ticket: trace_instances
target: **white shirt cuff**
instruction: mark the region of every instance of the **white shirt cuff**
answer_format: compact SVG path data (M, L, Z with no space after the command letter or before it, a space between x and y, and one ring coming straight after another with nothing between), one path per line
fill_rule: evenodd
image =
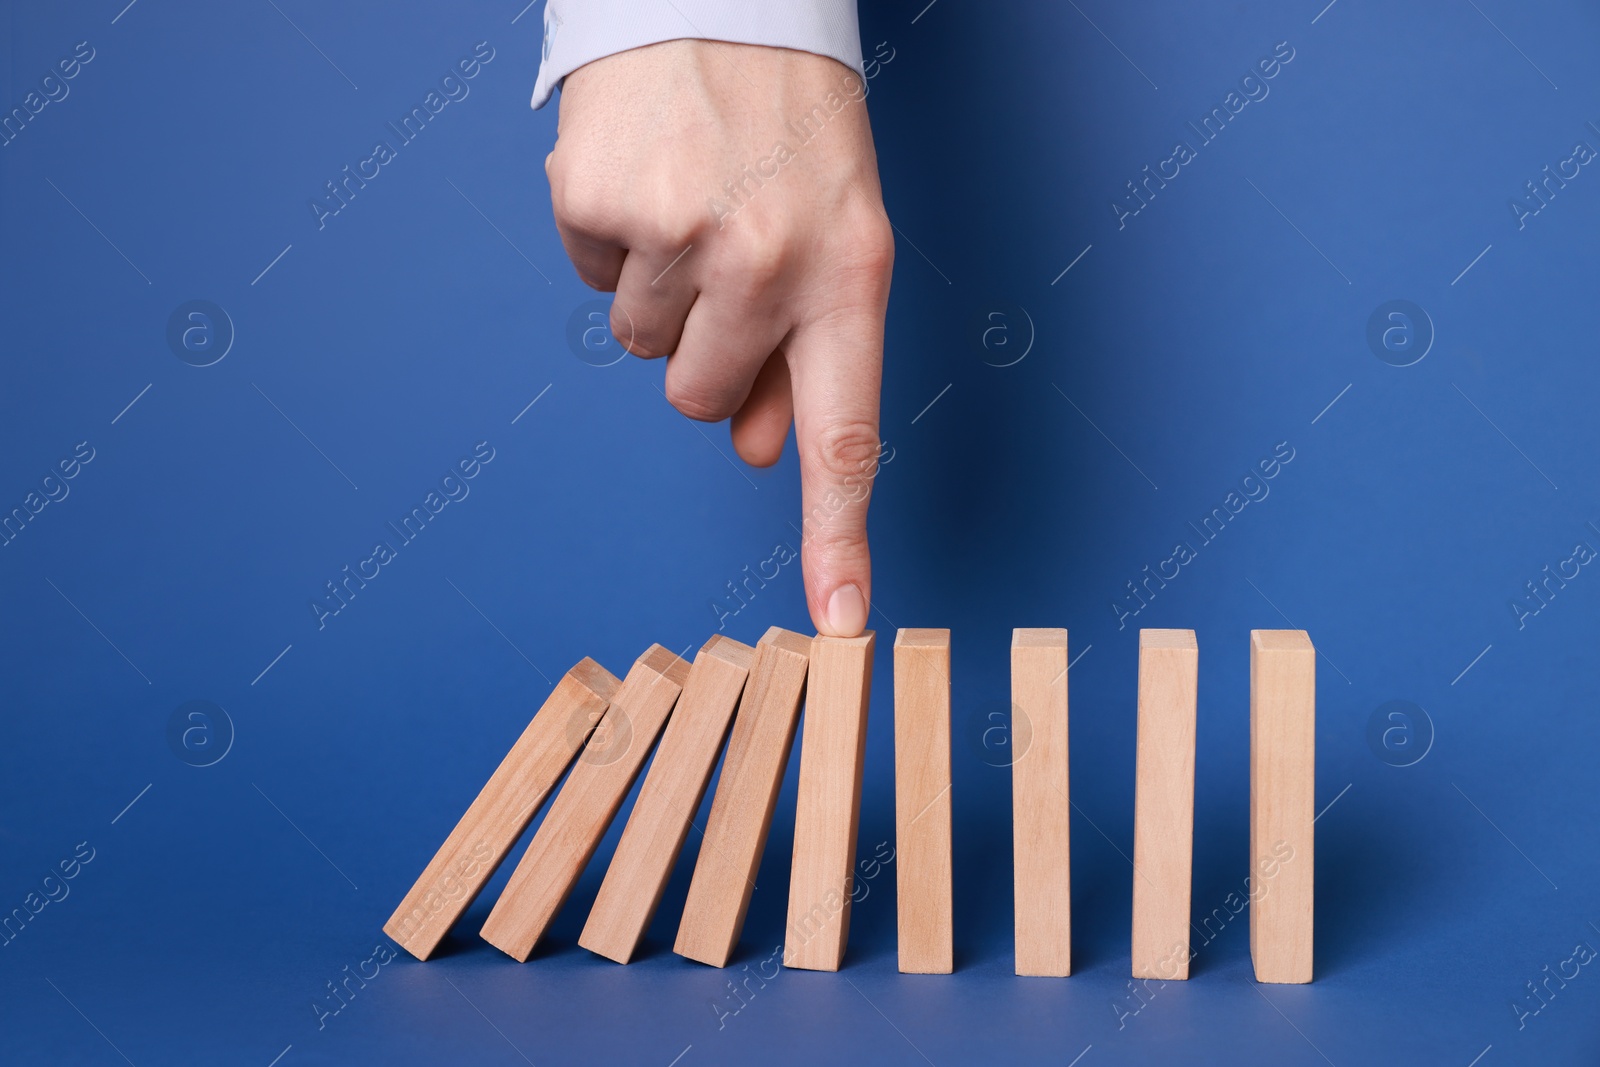
M675 39L699 39L788 48L830 57L863 75L863 64L855 0L546 0L542 60L532 100L533 108L542 108L567 74L590 62L626 50Z

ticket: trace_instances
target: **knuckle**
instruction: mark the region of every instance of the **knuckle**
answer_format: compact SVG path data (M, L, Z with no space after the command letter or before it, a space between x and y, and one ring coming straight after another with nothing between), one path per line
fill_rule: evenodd
M872 468L880 453L881 447L877 427L862 421L852 421L826 427L812 440L810 448L811 457L818 470L832 481L841 481L854 477L860 480L864 474Z
M887 218L875 213L859 219L851 229L852 259L861 271L880 277L886 277L891 273L895 255L894 231Z
M726 403L704 389L670 378L666 383L664 392L669 403L685 416L696 421L715 422L727 417L732 413Z
M596 183L569 179L555 182L552 189L552 208L558 222L574 232L585 235L596 235L607 231L615 214L610 199L604 190Z
M717 268L715 281L722 287L733 292L753 297L765 293L781 279L791 261L786 239L775 234L756 231L743 233L724 250Z

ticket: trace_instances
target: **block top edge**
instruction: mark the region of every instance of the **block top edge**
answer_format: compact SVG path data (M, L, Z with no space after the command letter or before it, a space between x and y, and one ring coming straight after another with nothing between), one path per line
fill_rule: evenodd
M811 638L796 632L773 626L768 629L758 643L757 652L759 653L761 646L771 646L809 659L811 647Z
M1315 651L1307 632L1303 630L1251 630L1252 646L1268 651Z
M951 642L951 630L947 628L902 628L897 631L895 647L948 647Z
M658 644L653 644L637 659L636 664L664 677L681 688L687 680L689 664L675 653Z
M747 672L754 658L755 650L751 646L717 633L708 639L700 649L700 653L726 662Z
M1191 629L1148 629L1140 629L1140 649L1160 649L1197 650L1197 643L1195 631Z
M1057 648L1065 648L1068 640L1068 631L1064 628L1018 628L1013 630L1012 648L1030 647Z
M622 682L608 670L590 657L586 657L567 671L567 676L609 703L613 699Z

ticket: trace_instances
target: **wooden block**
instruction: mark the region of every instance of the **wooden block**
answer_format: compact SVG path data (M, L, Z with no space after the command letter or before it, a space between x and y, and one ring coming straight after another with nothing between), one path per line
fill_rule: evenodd
M526 960L572 890L634 782L687 679L689 664L659 645L652 645L633 665L534 836L480 932L484 939L518 960Z
M949 974L953 971L950 668L950 631L946 629L900 629L894 646L896 838L899 970L903 973Z
M1013 813L1015 920L1015 972L1021 976L1065 976L1071 973L1068 754L1068 638L1066 629L1014 629L1012 660Z
M451 927L468 908L544 802L605 713L621 683L592 659L585 658L563 676L383 928L387 935L422 961L430 957Z
M1306 632L1294 630L1256 630L1251 632L1251 705L1250 946L1256 981L1267 983L1309 983L1313 975L1313 918L1315 730L1315 650Z
M754 656L752 647L716 634L700 650L662 738L581 935L578 944L620 963L628 964L656 910L726 738Z
M1167 980L1188 978L1193 831L1193 813L1198 651L1194 630L1141 629L1139 654L1132 941L1132 977Z
M784 959L785 967L837 972L844 957L848 936L875 636L868 631L853 639L817 635L811 644L799 777Z
M773 626L757 644L755 657L735 721L674 947L676 953L716 967L725 966L739 939L792 744L806 682L811 640L801 635Z

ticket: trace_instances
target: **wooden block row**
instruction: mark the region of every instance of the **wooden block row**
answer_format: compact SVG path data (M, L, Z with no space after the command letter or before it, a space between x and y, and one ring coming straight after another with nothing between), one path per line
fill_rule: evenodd
M521 962L527 959L570 893L628 793L687 680L689 665L664 647L654 644L634 665L614 695L611 706L579 758L480 931L482 938Z
M811 639L773 626L754 648L714 635L690 664L658 645L651 646L621 681L587 658L565 675L383 928L405 949L426 960L487 882L569 765L572 771L484 924L481 936L517 959L526 961L573 889L661 736L662 741L583 929L579 944L618 962L629 962L653 918L726 739L726 753L674 945L678 955L725 967L739 940L805 701L784 960L788 967L837 971L847 945L875 637ZM1251 632L1251 871L1250 928L1251 953L1258 982L1309 982L1312 972L1315 651L1303 630ZM1139 655L1132 942L1132 975L1169 981L1188 977L1198 650L1193 630L1142 630ZM1012 641L1012 767L1016 974L1058 976L1071 974L1070 802L1068 744L1068 634L1064 629L1017 629ZM895 645L895 789L900 971L949 974L953 969L950 630L900 630Z
M721 751L753 661L753 648L720 635L712 637L700 650L634 806L581 935L578 944L622 964L630 961L656 910Z

